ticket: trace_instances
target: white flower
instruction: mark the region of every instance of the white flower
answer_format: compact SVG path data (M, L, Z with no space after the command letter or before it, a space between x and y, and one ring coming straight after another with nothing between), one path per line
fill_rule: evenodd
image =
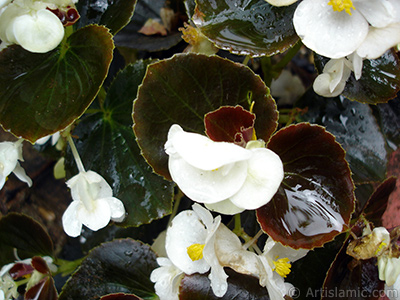
M296 31L306 46L321 55L331 58L340 58L345 57L355 52L362 58L374 59L379 57L390 48L400 42L400 4L398 0L310 0L305 0L300 3L296 9L293 20L294 26Z
M24 169L20 165L18 160L23 161L22 152L22 140L19 140L15 142L1 142L0 145L0 189L2 189L8 176L13 172L21 181L26 182L30 186L32 185L32 181L26 174Z
M183 272L172 263L169 259L164 257L159 257L161 258L157 258L157 263L161 266L153 271L150 276L150 280L155 283L155 293L159 296L160 300L178 300L179 298L178 296L180 283L183 276L184 276Z
M71 191L73 201L66 210L62 218L63 226L65 231L69 236L76 237L80 235L83 224L92 230L96 231L104 227L109 223L110 219L117 222L121 222L125 216L125 209L123 203L112 195L112 189L102 176L95 172L91 171L83 171L66 182Z
M41 138L37 140L36 140L35 144L42 145L43 145L48 142L47 141L51 139L51 145L54 146L58 141L60 137L60 132L57 132L52 135L49 135Z
M211 283L212 290L217 297L222 297L227 291L227 276L218 260L214 246L215 242L216 232L220 225L221 219L220 215L214 219L209 211L197 204L193 204L193 211L188 210L180 213L175 217L167 231L166 242L166 250L168 257L172 263L186 274L198 273L202 274L207 272L211 269L209 276Z
M271 300L283 300L285 295L289 295L290 289L292 286L284 281L284 278L290 273L291 263L305 256L308 252L308 250L302 249L296 250L292 248L284 246L274 241L269 237L264 248L263 254L259 256L264 266L265 273L260 275L260 283L262 286L266 286Z
M36 53L45 53L52 50L58 46L64 37L64 28L60 19L52 12L46 8L56 9L61 6L66 6L72 4L77 1L60 0L56 1L48 0L48 2L32 0L15 0L11 2L2 0L0 3L0 39L3 41L1 47L3 48L11 44L18 44L28 51Z
M293 74L287 70L283 70L277 79L272 81L270 86L271 94L274 98L278 97L278 103L281 105L292 105L297 98L305 93L305 88L299 76Z
M386 283L384 287L386 296L391 300L400 300L400 275L392 286L388 286Z
M169 170L172 178L188 197L197 202L205 203L208 208L226 214L234 214L247 209L256 209L268 203L277 191L283 178L283 165L278 155L267 148L254 148L253 144L257 144L261 147L260 142L254 141L248 143L248 150L232 143L222 142L215 142L206 137L199 134L186 132L177 124L171 126L165 146L165 150L169 157Z
M22 264L27 265L31 267L32 258L28 258L23 260L17 260L14 262L3 266L0 270L0 300L4 299L8 300L10 299L17 298L19 294L17 290L17 285L8 272L17 264ZM44 256L43 258L52 272L57 272L57 266L53 264L53 259L48 256ZM31 276L27 284L31 286L37 283L36 278L38 277ZM33 274L38 271L32 269Z

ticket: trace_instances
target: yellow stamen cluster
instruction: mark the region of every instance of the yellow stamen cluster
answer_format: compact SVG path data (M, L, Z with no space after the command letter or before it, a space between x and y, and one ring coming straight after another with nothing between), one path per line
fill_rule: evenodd
M375 255L379 255L377 254L380 253L387 244L385 242L381 242L377 248L375 252Z
M351 0L330 0L327 5L331 5L334 11L338 11L339 12L343 11L343 10L350 15L351 15L351 9L355 9L355 8Z
M275 260L277 261L273 261L275 268L272 270L275 271L282 277L286 278L287 276L291 271L291 265L289 262L289 258L283 258L279 259ZM278 258L277 256L276 258Z
M192 261L196 261L202 259L203 257L203 250L205 246L205 244L192 244L191 246L187 247L187 252Z

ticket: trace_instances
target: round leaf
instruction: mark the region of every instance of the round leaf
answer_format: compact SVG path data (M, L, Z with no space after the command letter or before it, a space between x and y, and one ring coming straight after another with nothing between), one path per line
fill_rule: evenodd
M43 54L31 53L18 46L11 46L0 52L0 123L5 129L32 142L42 137L53 133L65 128L80 116L91 103L103 82L107 73L112 57L113 46L112 37L106 28L93 25L81 29L72 34L66 42L51 52Z
M122 225L129 226L137 226L162 217L167 214L171 213L173 194L173 184L165 180L160 176L153 173L151 168L142 157L133 132L131 115L133 99L145 73L147 63L140 61L133 65L129 65L117 75L109 89L102 110L95 114L82 118L80 122L74 131L74 135L80 137L75 143L87 170L93 170L101 174L112 187L114 196L122 201L128 214ZM75 163L73 157L68 156L67 166L70 173L75 174Z
M155 254L150 247L132 239L122 239L100 245L99 247L93 249L83 261L80 267L72 276L63 288L58 300L93 299L98 299L102 296L114 293L123 293L132 294L145 299L152 299L156 297L154 290L154 285L150 280L150 275L153 270L158 267Z
M156 172L170 179L168 168L168 158L164 151L164 145L167 139L167 133L171 125L178 124L188 131L204 134L204 115L215 110L222 106L229 105L234 106L238 104L248 110L251 102L255 102L253 111L256 115L255 128L258 137L267 141L275 130L277 125L277 114L276 105L263 81L248 68L244 66L216 56L209 56L193 54L180 54L166 60L150 65L142 84L139 89L137 98L134 103L133 117L134 121L134 130L143 155Z
M264 0L252 0L248 1L234 0L196 0L197 4L196 12L193 17L193 21L205 36L209 38L217 47L227 50L235 54L257 56L271 56L278 53L283 52L292 46L298 41L298 37L295 32L292 21L297 4L283 7L276 7L269 4Z
M287 127L277 132L271 139L267 147L279 155L284 165L284 179L277 193L269 203L257 210L257 217L262 229L276 241L294 248L305 248L310 249L321 246L326 242L331 240L347 227L354 208L354 187L349 167L345 159L345 152L335 140L334 136L326 131L321 126L303 123Z

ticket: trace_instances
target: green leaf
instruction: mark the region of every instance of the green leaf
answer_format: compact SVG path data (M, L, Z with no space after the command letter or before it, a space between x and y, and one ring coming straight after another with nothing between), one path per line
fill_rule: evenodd
M123 225L128 226L137 226L162 217L167 214L171 213L173 190L173 184L165 180L160 176L153 173L151 168L141 155L132 130L132 120L131 115L133 102L138 87L144 76L148 62L140 61L133 65L129 65L117 75L109 89L102 109L96 113L82 118L73 133L80 138L76 141L76 145L86 169L95 171L102 175L112 187L114 196L122 201L128 214ZM67 167L71 176L76 173L74 158L70 155L67 159Z
M76 6L80 14L80 18L76 24L76 28L81 28L90 24L99 24L109 28L111 33L114 35L126 25L128 24L134 12L137 0L116 0L112 1L104 0L80 0Z
M283 52L292 46L298 41L298 37L295 32L292 21L297 4L281 7L276 7L269 4L264 0L252 0L248 1L234 0L196 0L197 6L196 12L193 18L194 23L200 28L201 32L220 48L231 52L235 54L257 56L271 56L278 53Z
M10 250L15 247L20 255L22 250L25 257L32 257L36 255L43 256L53 256L53 244L51 238L41 224L40 224L31 218L25 215L15 213L11 213L0 219L0 239L2 248L8 246ZM2 260L1 263L6 263L11 262Z
M9 130L16 136L20 136L32 142L42 137L63 129L75 121L86 109L95 97L107 74L112 57L113 46L112 37L106 28L93 25L77 31L70 36L66 42L53 51L43 54L31 53L18 46L11 46L0 52L0 122L4 129Z
M237 273L229 268L224 268L228 276L228 289L226 293L223 297L216 297L213 293L210 286L210 281L207 274L200 274L186 275L182 280L180 288L179 297L180 300L205 300L203 299L212 300L268 300L270 299L266 288L259 285L259 280L252 276Z
M171 125L178 124L182 126L184 130L204 134L204 115L226 105L234 106L239 104L246 109L250 109L250 102L255 101L253 112L256 116L255 127L258 137L267 141L275 130L277 125L277 114L276 105L263 81L248 68L244 66L216 56L209 56L193 54L178 54L169 59L158 62L149 66L142 84L139 89L133 112L134 130L143 155L156 172L170 179L168 168L168 158L164 150L164 145L167 139L167 134Z
M92 299L100 299L101 296L116 293L122 293L133 294L144 299L158 299L154 292L154 285L150 280L150 275L153 270L158 267L156 260L156 256L150 247L132 239L122 239L102 244L98 247L93 249L83 261L79 268L71 277L63 288L59 298L61 300Z
M377 119L381 129L386 138L388 144L394 151L400 144L400 102L399 98L394 98L396 99L391 100L387 103L378 104L374 107L377 114Z
M346 151L346 157L352 171L354 180L357 184L375 181L380 182L384 180L386 176L387 157L386 144L384 137L378 125L371 109L368 105L348 100L342 97L332 98L323 98L318 96L310 90L296 105L302 108L308 107L308 112L300 117L304 122L316 123L325 126L329 132L333 134Z
M385 103L396 97L397 93L400 89L400 62L395 50L390 50L378 58L373 60L363 59L362 77L358 80L356 80L353 73L347 81L346 86L342 94L344 96L349 99L364 103L372 104ZM315 54L314 56L317 68L321 72L328 59Z
M278 191L270 202L257 210L257 217L262 229L276 241L294 248L302 248L311 249L318 247L331 240L347 228L355 205L354 186L348 164L345 159L345 153L341 146L336 142L334 136L326 131L322 126L301 123L279 130L271 139L267 147L279 155L284 165L284 179Z

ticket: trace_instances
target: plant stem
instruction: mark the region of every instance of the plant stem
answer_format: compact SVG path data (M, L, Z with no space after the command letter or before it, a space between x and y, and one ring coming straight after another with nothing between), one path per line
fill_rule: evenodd
M85 172L85 170L82 162L78 152L70 134L67 137L68 142L69 144L74 158L79 172Z

